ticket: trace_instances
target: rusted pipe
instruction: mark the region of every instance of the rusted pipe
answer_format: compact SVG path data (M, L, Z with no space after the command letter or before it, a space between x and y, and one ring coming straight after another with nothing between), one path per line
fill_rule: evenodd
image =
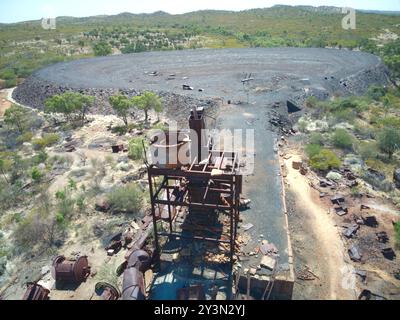
M142 250L137 250L129 257L128 264L126 269L124 273L123 285L122 300L145 300L146 296L146 290L144 278L144 274L150 267L151 263L151 259L148 253Z

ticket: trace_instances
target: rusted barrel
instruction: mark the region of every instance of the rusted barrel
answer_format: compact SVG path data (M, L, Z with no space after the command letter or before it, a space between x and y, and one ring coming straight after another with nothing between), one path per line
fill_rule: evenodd
M148 253L142 250L134 251L130 258L129 257L127 268L124 273L123 285L123 289L122 296L123 300L145 300L146 296L146 290L144 278L144 274L150 267L151 263L151 259Z
M59 256L54 259L52 267L52 274L53 278L57 281L61 281L70 283L79 284L86 280L90 273L90 268L88 262L87 256L81 256L74 260L68 260L63 256Z
M27 289L22 299L23 300L29 300L42 301L49 300L49 297L50 291L42 286L36 283L28 283L27 285Z

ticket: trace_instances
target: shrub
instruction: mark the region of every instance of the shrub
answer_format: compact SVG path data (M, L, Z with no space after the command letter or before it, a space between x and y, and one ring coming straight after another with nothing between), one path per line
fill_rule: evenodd
M376 101L378 101L387 94L387 89L383 87L376 86L372 86L368 89L367 94L367 96Z
M143 194L140 188L136 184L132 183L123 187L118 187L111 191L107 197L110 207L112 212L116 213L121 212L137 214L142 207L143 203Z
M129 143L128 155L130 159L135 160L139 160L143 158L143 152L144 154L143 145L143 138L133 138Z
M32 143L33 143L34 148L37 150L42 150L53 145L59 141L60 140L60 136L57 134L44 134L42 138L38 139L34 139Z
M352 149L353 143L353 137L344 129L336 129L332 137L332 142L335 147L343 149Z
M26 132L22 134L16 139L17 143L18 143L22 144L26 142L30 142L32 140L33 136L32 132Z
M305 151L309 159L310 159L321 152L322 149L320 145L318 144L310 144L306 146Z
M317 133L315 132L310 135L310 139L309 140L310 144L314 145L318 145L323 146L324 144L324 139L321 133Z
M112 48L108 43L104 42L100 42L93 46L93 48L94 54L97 56L106 56L112 53Z
M34 167L31 172L31 177L33 181L37 183L41 181L43 177L43 173L36 167Z
M313 156L310 160L310 165L313 169L320 170L324 171L336 168L338 168L341 166L341 162L339 158L330 150L326 149L322 149L319 153Z
M358 147L358 152L362 158L363 160L372 159L376 159L378 156L379 152L378 147L376 142L366 142L364 141L360 143Z
M398 222L394 225L395 231L396 244L397 248L400 248L400 222Z
M314 108L317 107L318 101L318 100L315 96L311 96L307 98L306 103L305 102L306 107L310 108Z
M17 246L24 248L30 248L31 251L35 245L42 245L46 244L51 247L54 244L56 236L59 230L57 227L57 222L55 218L46 214L40 213L32 212L21 221L13 233L13 237L15 242Z

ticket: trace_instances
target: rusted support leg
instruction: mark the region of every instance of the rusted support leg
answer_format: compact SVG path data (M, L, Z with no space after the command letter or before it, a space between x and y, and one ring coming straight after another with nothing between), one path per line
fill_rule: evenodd
M168 206L167 204L168 209L169 219L170 232L172 235L173 231L173 226L172 215L170 201L171 203L170 194L169 188L166 188L167 196ZM168 187L169 182L167 178L168 177L164 177L165 182L166 181Z
M153 184L152 177L150 173L148 173L149 187L151 203L152 216L153 220L154 235L155 245L155 251L157 259L159 259L160 255L160 251L158 235L157 224L156 214L155 207L154 197L153 188Z

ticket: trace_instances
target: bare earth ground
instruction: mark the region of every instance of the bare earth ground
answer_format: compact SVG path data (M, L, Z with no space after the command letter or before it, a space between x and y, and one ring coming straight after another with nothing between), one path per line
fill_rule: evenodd
M340 270L345 266L345 251L336 227L335 223L327 213L329 211L319 202L319 193L310 186L306 178L300 174L300 172L292 168L292 162L296 157L295 155L287 154L290 159L284 161L287 170L286 185L289 195L295 203L296 207L296 211L289 215L289 223L291 227L291 231L293 247L295 254L295 261L300 265L308 266L318 278L315 282L305 284L297 280L294 297L300 299L329 299L333 300L340 299L355 299L355 293L341 287L342 275Z
M6 110L11 106L11 101L10 103L7 99L8 94L8 90L0 90L0 117L3 117Z
M314 280L303 281L297 278L294 290L294 299L357 299L363 289L368 289L387 298L396 300L400 298L400 282L393 275L400 270L398 259L393 261L385 259L381 253L375 236L375 232L386 231L390 239L388 246L395 248L393 221L399 221L399 212L388 199L384 199L381 194L370 192L375 197L371 199L355 199L350 197L350 191L342 190L338 192L346 197L346 202L350 210L348 216L340 217L330 211L332 207L330 200L330 195L320 200L320 191L316 189L318 179L314 173L310 172L305 176L301 175L299 171L293 169L292 162L301 159L300 152L296 147L291 146L285 151L284 160L286 170L285 179L287 195L289 222L294 254L296 275L306 269L311 270L315 276ZM348 239L342 236L342 226L351 222L350 218L353 214L360 215L360 204L369 205L371 209L363 214L376 215L379 225L377 229L362 226L354 239ZM363 283L360 278L356 277L355 286L348 286L349 270L367 270L367 280ZM350 260L347 250L353 244L357 244L363 256L362 261L357 263Z

